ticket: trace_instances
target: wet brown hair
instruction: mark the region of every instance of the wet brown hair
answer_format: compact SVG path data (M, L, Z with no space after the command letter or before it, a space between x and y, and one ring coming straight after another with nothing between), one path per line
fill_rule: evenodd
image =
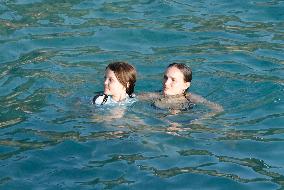
M176 62L173 63L168 65L167 69L171 67L175 67L179 69L182 73L184 77L184 81L187 82L191 82L192 78L192 70L186 65L182 63L174 63Z
M135 84L136 80L137 73L135 67L126 62L113 62L106 67L106 70L109 69L114 72L115 75L118 80L126 89L126 93L131 97L134 91ZM130 85L127 85L128 84Z

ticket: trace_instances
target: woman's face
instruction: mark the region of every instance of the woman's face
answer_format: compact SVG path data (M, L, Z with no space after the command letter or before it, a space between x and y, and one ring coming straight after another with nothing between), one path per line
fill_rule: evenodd
M174 66L167 69L164 75L163 86L163 91L164 95L176 95L184 93L186 89L190 86L190 82L188 82L184 81L184 76L182 72L176 67L175 68Z
M117 77L116 77L114 72L108 68L105 72L104 90L104 94L113 96L114 97L119 97L126 94L126 88L118 81Z

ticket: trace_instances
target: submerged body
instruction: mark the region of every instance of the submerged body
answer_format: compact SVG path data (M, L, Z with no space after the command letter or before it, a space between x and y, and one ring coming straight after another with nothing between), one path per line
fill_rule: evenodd
M209 101L201 96L196 94L190 93L175 95L165 95L161 93L157 92L158 93L146 93L138 95L138 99L151 101L151 104L155 107L161 109L166 109L170 110L183 111L191 109L197 104L201 104L206 106L212 110L212 113L218 113L223 111L223 108L219 104Z
M161 95L160 97L154 100L152 105L153 105L157 108L163 109L176 110L188 110L193 108L194 104L192 101L185 96L183 95L177 95L165 96Z
M137 97L141 100L151 100L153 105L157 108L164 109L175 110L175 114L176 113L183 110L187 110L192 108L194 104L202 104L208 107L212 110L214 114L221 112L223 110L222 106L207 100L201 96L195 94L189 93L187 91L191 84L192 76L192 72L189 67L182 63L171 63L167 68L164 74L163 84L163 88L162 93L150 93L142 94Z

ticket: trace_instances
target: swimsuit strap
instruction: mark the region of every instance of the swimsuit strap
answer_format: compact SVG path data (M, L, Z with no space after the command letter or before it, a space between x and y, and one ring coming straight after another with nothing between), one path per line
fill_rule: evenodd
M192 103L192 102L188 96L187 95L185 91L183 94L186 99L190 102Z
M187 95L186 97L186 93L185 91L184 95L186 99L187 99L189 103L188 104L188 108L186 109L192 109L195 105L190 99Z
M135 98L135 94L131 93L133 94L128 95L130 99L131 98Z
M101 105L105 104L108 98L108 95L104 94L103 96L104 96L103 100L101 104Z
M101 96L103 96L103 100L101 104L102 105L106 103L108 99L108 95L104 94L101 92L100 92L95 96L94 97L92 101L94 105L98 97L99 98Z

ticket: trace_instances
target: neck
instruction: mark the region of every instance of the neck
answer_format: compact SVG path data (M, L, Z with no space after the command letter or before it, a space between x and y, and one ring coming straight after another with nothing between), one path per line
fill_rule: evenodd
M117 102L119 102L125 99L126 99L127 94L125 93L122 94L114 96L116 95L114 95L113 94L112 99Z

